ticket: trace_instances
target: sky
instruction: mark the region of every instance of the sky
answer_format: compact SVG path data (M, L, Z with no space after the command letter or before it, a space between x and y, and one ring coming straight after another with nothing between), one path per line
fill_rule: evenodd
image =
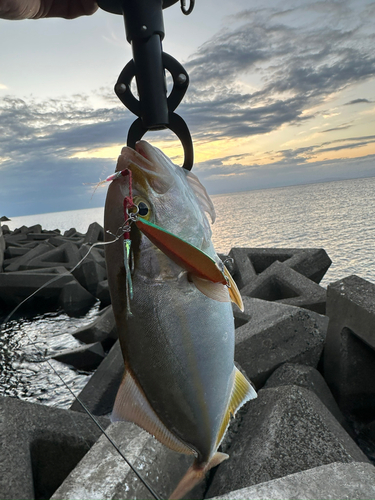
M190 85L183 101L176 111L187 122L194 141L195 161L193 169L211 194L250 190L340 179L375 176L375 0L337 0L319 1L297 0L197 0L191 16L183 16L177 3L164 11L165 37L162 48L183 64L190 76ZM113 92L113 87L122 69L131 58L131 48L126 39L122 17L99 10L95 15L74 20L52 19L17 21L0 20L0 192L0 215L14 216L103 206L107 189L94 189L95 185L114 171L117 157L125 144L128 128L136 117L122 105ZM162 150L178 164L182 163L182 150L177 138L167 131L149 133L144 137Z

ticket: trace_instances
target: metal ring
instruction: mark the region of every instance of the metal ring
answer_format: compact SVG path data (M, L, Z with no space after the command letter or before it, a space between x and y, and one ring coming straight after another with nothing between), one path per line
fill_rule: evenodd
M181 9L183 13L183 14L188 15L193 11L195 4L195 0L190 0L189 8L187 10L186 7L186 0L181 0Z

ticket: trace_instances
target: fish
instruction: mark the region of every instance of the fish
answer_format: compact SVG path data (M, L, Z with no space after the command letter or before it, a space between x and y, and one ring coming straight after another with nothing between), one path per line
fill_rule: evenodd
M120 238L105 247L110 295L125 366L125 372L114 403L111 420L128 420L147 431L166 446L177 452L195 456L195 460L170 496L171 500L181 498L203 479L208 470L227 459L228 455L218 451L231 419L242 405L257 396L252 383L234 364L234 322L231 301L243 309L242 299L235 283L213 248L211 227L207 214L214 223L215 211L212 201L196 175L176 165L160 150L143 140L136 144L135 149L124 147L118 159L116 171L107 193L104 223L107 242L126 227L130 251L124 253L124 245ZM133 201L134 208L124 213L124 200ZM123 225L128 213L131 220Z

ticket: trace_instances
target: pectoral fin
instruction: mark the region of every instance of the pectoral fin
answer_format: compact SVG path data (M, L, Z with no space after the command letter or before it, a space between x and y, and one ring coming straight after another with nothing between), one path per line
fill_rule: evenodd
M166 428L152 408L141 389L139 387L130 373L126 372L119 388L114 405L111 417L112 421L124 420L134 423L148 432L166 446L176 452L187 454L194 454L195 452L181 441Z
M199 291L208 297L214 300L221 302L230 302L231 300L230 294L228 290L228 287L220 283L214 283L206 279L203 279L191 273L190 277L192 281Z
M235 282L228 271L224 265L224 273L228 280L229 286L226 286L221 283L215 283L206 279L203 279L197 276L192 273L190 277L195 285L203 294L212 299L221 302L229 302L231 301L237 305L242 312L244 311L244 307L242 299L239 291Z
M228 270L224 265L224 273L229 283L229 294L232 302L236 304L243 313L244 311L244 307L241 295L235 282Z
M172 260L184 269L198 277L204 279L217 283L221 283L225 285L227 282L223 273L219 268L214 260L205 253L196 247L167 231L154 224L139 218L136 222L137 227L150 239L150 241Z

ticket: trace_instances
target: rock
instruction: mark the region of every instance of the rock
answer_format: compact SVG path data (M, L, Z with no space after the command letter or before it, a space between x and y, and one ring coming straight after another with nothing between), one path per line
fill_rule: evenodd
M97 342L104 342L110 339L114 341L118 338L116 325L111 305L103 309L97 319L92 323L86 326L80 328L75 331L73 335L76 339L87 344Z
M335 400L324 379L318 370L310 366L289 363L285 363L275 370L266 383L264 388L280 387L286 385L296 385L310 390L315 393L326 407L349 434L353 437L351 429L339 408Z
M103 242L104 240L104 230L102 226L96 222L95 222L91 224L90 225L84 239L84 243L87 243L92 244L98 242Z
M366 457L314 393L301 387L294 385L260 390L257 399L251 401L245 408L237 433L233 438L228 451L230 458L217 468L206 498L227 494L228 492L335 462L349 463L354 462L369 462Z
M272 303L262 300L243 297L245 313L234 311L235 322L242 324L236 330L235 360L240 364L257 388L261 387L276 368L286 362L305 364L316 368L322 353L328 322L328 318L313 312L298 308L277 303Z
M283 263L276 261L271 265L248 284L241 289L242 296L247 296L270 301L276 301L284 304L297 306L317 312L321 314L325 314L326 295L326 290L319 285L295 271Z
M375 385L374 381L375 367L375 285L357 276L351 276L330 285L327 292L327 313L330 318L324 355L324 376L342 411L360 416L367 419L375 417Z
M282 263L313 281L319 283L330 266L332 262L324 249L317 249L313 248L303 249L289 248L285 249L265 248L232 248L229 255L234 259L234 278L240 288L244 287L276 261L282 262Z
M9 218L5 216L1 216L0 218L0 222L4 222L12 220L10 219Z
M112 410L116 395L124 373L124 363L122 353L120 347L118 340L112 348L106 357L99 366L79 395L78 398L93 415L105 415L111 412ZM80 403L76 399L71 406L71 410L81 412L85 411Z
M337 462L304 471L271 481L265 482L239 490L230 492L223 496L215 497L215 500L262 500L266 499L279 500L341 500L345 499L358 500L373 500L375 496L375 469L371 464L359 463L344 464Z
M98 367L103 360L105 356L103 348L100 342L90 344L86 345L73 349L68 349L53 355L52 358L63 363L70 365L79 370L89 371L93 370Z
M1 437L0 456L1 469L0 480L0 499L46 499L50 497L99 437L102 433L93 422L89 416L65 410L30 403L7 397L0 397L0 433ZM108 426L109 420L103 417L98 419L103 429Z
M72 472L51 498L51 500L63 500L74 499L87 500L98 499L145 500L154 498L151 494L136 477L106 438L103 435ZM133 424L126 422L115 422L108 428L107 432L110 437L117 445L130 462L148 482L156 492L159 498L168 498L177 484L193 461L191 456L182 455L170 450L158 442L150 435ZM200 484L199 496L189 495L189 499L203 498L203 490L204 482Z

